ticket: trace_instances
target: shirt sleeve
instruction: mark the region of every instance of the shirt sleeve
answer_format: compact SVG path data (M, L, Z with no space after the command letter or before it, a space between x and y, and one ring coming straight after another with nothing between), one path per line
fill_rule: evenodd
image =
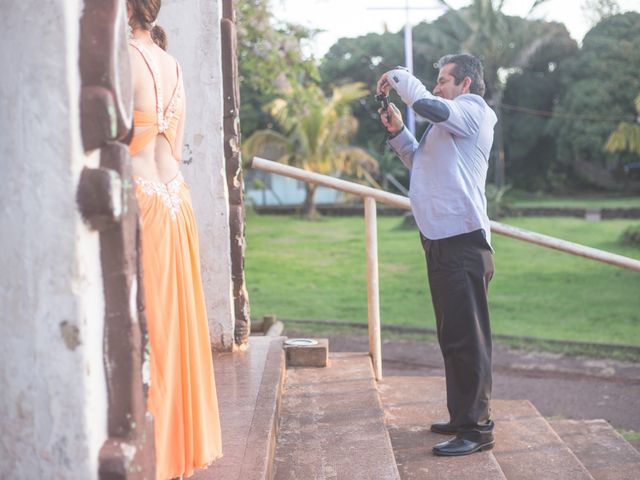
M418 114L439 125L454 135L465 137L473 135L479 130L480 120L483 116L484 106L484 101L480 96L472 94L464 94L459 96L454 100L448 100L432 95L420 81L403 68L397 68L387 73L391 79L390 83L400 96L403 102L412 108Z
M389 145L407 168L411 170L414 155L418 147L418 142L408 129L405 127L399 134L387 141Z

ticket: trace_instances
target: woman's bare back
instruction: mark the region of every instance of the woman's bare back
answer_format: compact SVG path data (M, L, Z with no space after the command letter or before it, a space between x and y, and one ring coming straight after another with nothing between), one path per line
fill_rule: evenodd
M166 183L173 179L178 173L182 147L185 116L185 98L182 80L177 62L173 57L156 45L144 39L137 39L129 48L133 81L134 111L154 117L159 132L142 148L132 158L133 175L152 181ZM172 146L165 132L167 126L163 120L174 117L172 126L175 131L175 138ZM150 127L146 125L136 125L134 136L140 135Z

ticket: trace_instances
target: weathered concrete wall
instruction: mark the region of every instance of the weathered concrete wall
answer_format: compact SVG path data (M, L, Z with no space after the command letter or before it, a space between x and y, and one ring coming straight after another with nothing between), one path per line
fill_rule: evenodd
M164 0L158 23L167 31L169 52L178 58L183 70L187 102L187 113L183 157L187 163L182 169L186 179L190 186L199 230L201 265L212 343L216 349L229 350L233 347L234 324L228 217L228 198L224 165L222 121L222 85L220 43L220 0L204 0L197 2L186 0Z
M0 112L2 187L0 191L0 316L0 459L0 478L97 479L98 450L106 438L106 400L102 340L104 310L97 234L89 231L82 222L76 205L75 196L81 167L98 165L97 155L86 156L82 150L79 129L79 106L78 37L82 0L55 0L45 4L37 0L4 3L0 20L0 61L6 70L0 77Z

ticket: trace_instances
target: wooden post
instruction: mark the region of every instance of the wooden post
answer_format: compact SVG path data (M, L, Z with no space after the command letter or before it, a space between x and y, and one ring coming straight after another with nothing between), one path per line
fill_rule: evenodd
M80 21L79 66L82 84L80 100L80 128L85 151L100 149L100 168L85 167L81 174L76 197L79 209L86 223L99 233L104 296L104 364L108 395L106 436L98 454L96 478L103 480L139 480L155 477L155 458L153 420L147 413L147 388L142 374L147 333L143 290L139 215L131 177L131 161L126 144L132 131L132 86L125 27L126 17L125 3L120 0L85 0L83 14Z
M365 211L365 229L368 300L369 348L374 370L375 377L378 381L382 379L381 340L380 329L379 287L378 268L377 241L377 220L376 201L370 197L365 197L364 201Z
M223 0L223 17L221 21L221 42L224 113L223 117L225 165L229 200L229 221L231 268L234 303L235 324L234 341L237 346L247 346L250 332L250 312L248 294L245 282L244 269L245 233L244 183L241 163L239 113L240 104L237 57L236 20L233 0Z

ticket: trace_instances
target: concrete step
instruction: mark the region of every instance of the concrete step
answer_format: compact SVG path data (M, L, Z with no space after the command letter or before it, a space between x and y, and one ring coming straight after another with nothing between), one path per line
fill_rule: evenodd
M525 400L493 400L492 405L492 415L496 423L494 434L496 442L493 452L506 478L510 480L593 480L592 476L531 403Z
M369 355L360 353L331 354L327 368L288 368L282 403L281 417L274 463L274 480L344 479L349 480L394 480L399 478L388 434L384 422L384 416L373 378L373 373Z
M423 480L452 478L461 479L504 480L505 478L491 450L461 457L436 457L431 452L432 446L451 437L430 432L429 428L431 423L438 420L447 420L445 379L440 377L385 377L377 384L384 409L386 423L400 475L403 480Z
M550 425L568 446L596 480L636 480L640 478L640 453L631 445L605 420L551 420Z
M222 431L223 457L205 470L200 470L191 478L195 480L258 480L271 479L281 395L285 374L285 360L281 337L250 337L248 350L239 352L214 354L214 365Z

